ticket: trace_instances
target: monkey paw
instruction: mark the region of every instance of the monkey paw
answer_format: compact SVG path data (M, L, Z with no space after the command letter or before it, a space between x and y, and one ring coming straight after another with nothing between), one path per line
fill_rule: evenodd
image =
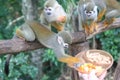
M58 17L58 20L57 21L61 23L61 22L64 23L66 22L66 16L62 16Z
M58 36L58 40L57 38L59 44L63 46L64 48L68 48L70 46L66 43L65 43L62 37Z

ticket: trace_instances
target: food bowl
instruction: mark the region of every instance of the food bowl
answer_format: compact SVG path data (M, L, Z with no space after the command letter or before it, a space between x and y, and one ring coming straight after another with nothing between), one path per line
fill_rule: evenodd
M101 50L97 50L93 49L95 50L89 50L81 52L76 55L77 58L82 58L83 59L85 63L91 63L97 66L101 66L103 69L103 71L99 73L98 74L99 77L103 72L107 70L112 66L113 62L113 58L111 54L105 51Z

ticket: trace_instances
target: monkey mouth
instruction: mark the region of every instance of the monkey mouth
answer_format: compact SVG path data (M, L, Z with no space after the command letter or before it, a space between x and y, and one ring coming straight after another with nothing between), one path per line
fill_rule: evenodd
M89 17L91 17L91 15L86 15Z

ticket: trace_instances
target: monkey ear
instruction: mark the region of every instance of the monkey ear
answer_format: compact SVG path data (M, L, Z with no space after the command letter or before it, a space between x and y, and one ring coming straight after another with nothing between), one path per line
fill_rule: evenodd
M71 44L72 42L72 38L71 34L67 31L62 31L58 33L63 39L65 43Z

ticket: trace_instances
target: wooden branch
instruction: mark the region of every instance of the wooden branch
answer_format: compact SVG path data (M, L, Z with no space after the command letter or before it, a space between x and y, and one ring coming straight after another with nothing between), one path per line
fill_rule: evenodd
M27 42L18 38L12 38L14 39L6 40L0 40L0 54L9 54L7 53L11 54L20 52L24 51L28 51L37 49L42 48L46 48L44 46L37 41L31 42ZM78 40L85 41L85 36L83 32L79 32L71 34L74 35L72 36L73 38L73 43L78 42ZM75 34L77 36L74 36ZM80 34L82 35L79 35Z
M0 40L0 54L6 54L10 53L8 54L12 53L11 54L20 52L24 51L28 51L37 49L42 48L46 48L38 42L37 41L33 42L27 42L23 40L16 38L18 39L14 38L16 39L6 40ZM120 27L120 18L117 18L119 19L115 19L117 20L112 24L106 28L102 28L104 27L103 24L101 24L100 22L99 27L102 27L97 31L92 34L93 35L87 36L87 39L89 39L93 37L95 35L110 29L116 28ZM84 32L76 32L71 34L73 39L72 42L72 43L76 43L85 42L86 41L86 37Z
M23 40L19 39L12 39L10 40L0 40L0 54L5 54L10 53L8 54L12 53L11 54L20 52L25 51L34 50L35 49L44 48L44 46L40 44L40 43L36 41L32 42L27 42Z
M6 28L7 29L11 27L9 26L11 26L18 21L25 18L23 17L25 16L21 16L16 19L10 22L9 23Z

